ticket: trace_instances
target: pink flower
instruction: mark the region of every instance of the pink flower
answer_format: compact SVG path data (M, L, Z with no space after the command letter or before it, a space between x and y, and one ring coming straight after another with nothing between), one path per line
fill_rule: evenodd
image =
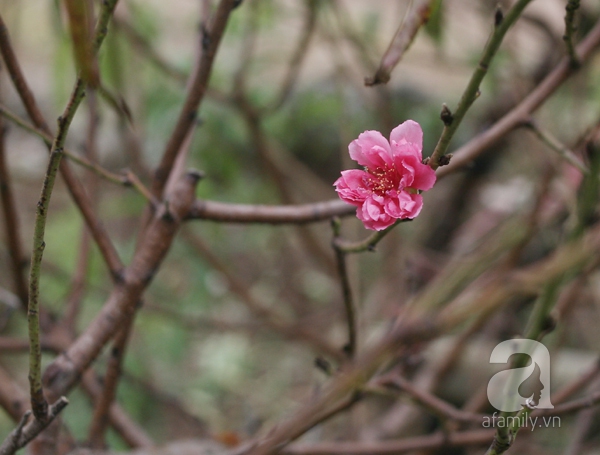
M408 120L392 130L389 143L379 131L365 131L355 140L350 143L349 148L350 157L364 167L364 170L350 170L342 171L341 176L334 184L341 199L350 204L357 206L357 216L368 230L382 230L392 225L398 219L413 219L420 213L423 202L419 191L430 190L436 181L436 174L429 166L422 163L422 130L419 124L412 120Z

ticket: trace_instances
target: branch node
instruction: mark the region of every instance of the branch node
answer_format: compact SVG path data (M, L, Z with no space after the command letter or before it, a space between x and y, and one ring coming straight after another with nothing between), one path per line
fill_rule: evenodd
M448 106L444 103L442 106L442 111L441 109L440 117L443 122L445 126L449 126L453 123L454 118Z
M438 162L438 164L440 167L444 166L449 165L453 155L451 154L447 154L442 156L441 156Z
M111 275L115 284L121 284L125 283L125 270L124 268L120 268L120 269L112 271Z
M20 438L22 433L23 429L28 421L30 416L31 416L32 412L31 410L27 410L23 415L16 429L16 439Z
M192 180L194 184L198 182L202 179L205 178L205 173L202 171L195 169L191 169L187 171L187 177L191 179Z
M495 27L499 27L502 23L504 19L504 14L500 6L501 5L498 5L494 16L494 23Z
M173 215L170 210L170 206L169 201L168 199L164 201L164 211L161 217L162 220L170 222L176 221Z

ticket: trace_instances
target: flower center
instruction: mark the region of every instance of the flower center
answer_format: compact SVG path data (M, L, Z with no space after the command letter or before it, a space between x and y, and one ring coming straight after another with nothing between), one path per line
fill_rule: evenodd
M369 189L380 196L384 196L391 190L399 190L399 174L394 166L390 167L386 165L384 168L379 167L373 170L367 168L367 172L373 177L368 178Z

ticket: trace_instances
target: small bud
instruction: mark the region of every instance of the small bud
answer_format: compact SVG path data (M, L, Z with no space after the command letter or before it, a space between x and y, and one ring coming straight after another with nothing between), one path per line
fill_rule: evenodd
M187 171L186 176L188 178L194 183L196 183L205 177L205 173L202 171L195 169L191 169Z
M441 167L449 164L453 155L452 154L448 154L440 157L440 158L438 161L438 165Z
M453 120L453 116L450 110L446 104L444 103L442 107L442 110L440 114L440 117L443 122L445 126L449 126L452 124Z
M501 6L498 6L495 12L494 20L495 26L496 27L500 26L503 21L504 17L502 10L500 7Z

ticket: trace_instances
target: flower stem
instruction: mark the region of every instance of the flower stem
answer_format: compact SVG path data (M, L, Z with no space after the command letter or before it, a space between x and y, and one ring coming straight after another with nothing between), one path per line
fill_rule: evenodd
M354 358L357 350L357 315L347 270L346 259L347 252L343 251L336 242L340 237L340 232L341 224L339 218L334 218L331 223L334 236L332 244L335 251L342 290L344 306L346 312L348 331L348 342L344 349L350 359Z
M398 219L394 224L381 231L377 231L365 239L357 242L349 242L339 238L334 238L334 245L336 249L344 253L358 253L366 251L374 251L377 243L383 239L394 227L403 222L412 221L411 219Z

